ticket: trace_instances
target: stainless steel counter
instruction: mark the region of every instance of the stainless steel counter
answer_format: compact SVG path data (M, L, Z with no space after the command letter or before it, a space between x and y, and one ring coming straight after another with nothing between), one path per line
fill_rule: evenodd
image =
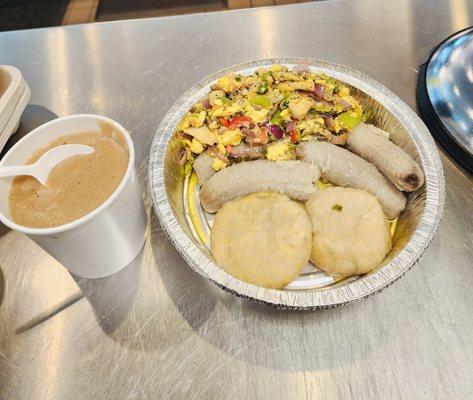
M378 295L344 308L308 313L278 311L238 299L213 286L188 268L167 240L151 210L149 238L136 262L110 278L87 280L74 277L26 237L3 228L0 233L0 399L263 399L321 398L332 399L467 399L473 391L473 179L442 153L447 185L447 205L441 228L422 261L402 279ZM32 98L15 139L55 115L90 112L109 115L133 131L144 192L149 145L161 117L178 96L196 81L222 67L253 59L283 56L322 58L354 67L380 81L414 108L417 68L432 47L450 33L473 23L473 3L468 0L398 0L337 0L325 2L249 10L15 32L0 34L0 62L20 67L31 87Z

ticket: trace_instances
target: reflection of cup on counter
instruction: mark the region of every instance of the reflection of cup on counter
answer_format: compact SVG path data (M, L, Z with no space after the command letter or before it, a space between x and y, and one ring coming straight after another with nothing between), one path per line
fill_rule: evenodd
M12 229L26 234L59 261L74 274L89 278L97 278L115 273L132 261L139 252L144 242L146 227L146 217L134 163L135 156L133 143L126 130L116 122L105 117L93 115L73 115L51 121L37 128L14 145L0 162L0 166L24 164L38 156L38 151L53 143L57 145L60 138L84 132L87 140L97 140L95 132L103 132L104 136L112 134L118 147L123 146L123 151L114 152L109 160L116 160L117 174L109 177L118 179L115 183L104 180L100 177L92 184L93 175L89 174L88 178L77 184L90 184L91 192L82 191L83 201L78 196L70 197L71 205L58 212L61 205L50 207L50 213L44 217L41 213L24 213L29 203L32 207L45 207L49 203L31 196L25 200L26 193L30 190L39 196L45 195L54 200L69 201L65 189L69 191L75 189L67 183L67 165L71 168L73 180L78 178L75 169L85 167L100 168L104 165L97 161L97 155L102 154L102 162L110 154L105 146L100 154L96 146L94 163L84 164L83 160L70 158L54 168L51 172L46 186L56 184L58 193L62 192L65 196L56 195L46 188L42 192L33 178L17 177L12 191L13 178L0 178L0 220ZM9 203L9 198L13 193L17 196L16 203ZM110 165L104 167L106 171L110 172ZM129 160L123 159L123 154L127 154ZM87 142L93 146L98 142Z

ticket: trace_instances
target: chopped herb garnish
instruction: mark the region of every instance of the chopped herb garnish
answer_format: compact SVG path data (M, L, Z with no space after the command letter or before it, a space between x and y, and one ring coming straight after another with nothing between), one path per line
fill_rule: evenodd
M339 204L335 204L332 208L332 210L336 211L341 212L343 208L344 207Z
M268 88L268 87L267 83L264 83L260 84L257 88L257 93L259 94L263 94L267 92Z
M285 100L283 100L280 104L280 109L283 110L287 108L288 108L289 104L289 100L287 99Z
M240 76L236 76L235 79L235 81L240 82L241 81L241 77Z

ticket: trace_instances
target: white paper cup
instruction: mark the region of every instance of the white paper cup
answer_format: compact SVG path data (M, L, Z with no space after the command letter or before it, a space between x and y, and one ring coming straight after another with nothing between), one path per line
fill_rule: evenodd
M7 165L20 165L25 163L35 150L46 145L59 136L87 131L100 131L98 121L109 124L124 136L129 152L129 163L122 181L118 187L103 204L82 218L61 226L50 228L31 228L16 224L10 217L8 199L12 178L0 178L0 221L12 229L26 234L61 263L72 273L85 278L98 278L110 275L120 270L132 261L139 252L144 242L146 232L147 220L134 163L135 155L133 143L127 131L118 123L108 118L96 115L84 114L64 117L53 120L35 129L15 144L0 162L0 166Z

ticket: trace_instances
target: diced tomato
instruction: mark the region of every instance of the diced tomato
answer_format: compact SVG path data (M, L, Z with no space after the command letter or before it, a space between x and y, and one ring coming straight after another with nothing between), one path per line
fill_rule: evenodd
M262 127L261 132L261 142L262 144L266 144L267 142L268 136L266 127Z
M296 130L293 130L290 134L290 139L292 143L296 143L300 142L300 134L297 133Z
M226 118L222 117L219 119L222 126L229 127L230 123L228 119Z
M250 124L253 122L251 118L247 116L241 115L239 116L233 117L230 121L228 126L230 129L240 127L241 125Z
M231 154L233 147L234 146L229 145L225 146L225 147L227 154Z

